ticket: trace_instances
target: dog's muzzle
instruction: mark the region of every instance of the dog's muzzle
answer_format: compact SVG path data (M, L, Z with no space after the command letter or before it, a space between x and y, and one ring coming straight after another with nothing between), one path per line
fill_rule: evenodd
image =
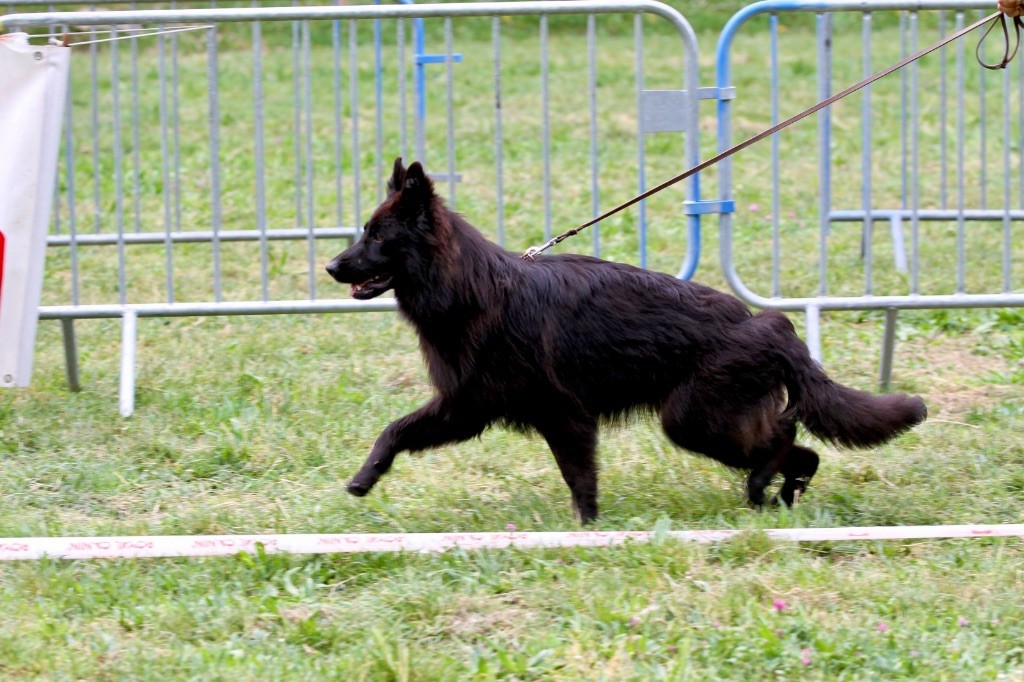
M337 282L350 285L350 292L353 297L359 300L367 300L377 297L392 288L392 276L386 273L382 273L369 278L356 281L360 276L354 276L345 269L337 257L326 266L327 273Z

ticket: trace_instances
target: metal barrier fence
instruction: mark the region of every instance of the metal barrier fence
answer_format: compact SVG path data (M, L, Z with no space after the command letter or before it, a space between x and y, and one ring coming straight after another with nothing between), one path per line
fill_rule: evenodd
M414 148L418 159L425 160L425 124L427 115L426 66L433 64L444 65L446 58L445 54L427 53L424 22L422 18L411 19L413 31L411 58L415 93L414 126ZM148 9L193 9L207 7L214 3L180 2L176 0L112 0L103 5L127 5L132 11L142 6ZM377 102L381 101L383 88L382 75L383 52L381 24L378 20L373 23L373 49L375 68L374 86ZM6 0L1 6L8 15L24 8L36 9L44 7L50 12L56 11L56 6L51 0ZM301 34L293 24L292 39L293 67L297 75L301 68ZM281 4L279 0L252 0L248 3L234 2L221 2L220 7L265 6L277 6ZM130 44L133 87L137 82L138 54L138 42L133 40ZM178 59L177 34L171 33L170 38L171 65L176 65ZM90 50L91 74L97 74L97 48L93 46ZM100 8L94 2L74 7L74 11L96 11ZM398 23L398 43L404 46L405 19ZM314 0L292 1L292 6L309 5L318 6L325 4ZM463 55L456 53L450 56L455 63L461 62ZM97 40L97 27L92 27L90 39ZM396 0L402 4L414 4L412 0ZM407 68L402 64L399 70L404 76ZM407 142L404 136L402 140L403 154ZM404 56L404 50L399 50L399 55ZM97 98L93 90L93 102ZM92 86L97 85L93 77ZM175 95L177 91L175 81L174 86ZM380 4L380 0L375 0L375 4Z
M979 35L967 37L817 115L817 157L812 161L806 140L793 144L787 131L774 137L771 146L722 163L719 170L723 197L765 190L750 178L764 176L770 184L771 206L764 215L749 211L721 215L721 259L729 283L742 298L754 306L806 312L808 344L820 359L819 312L827 310L886 310L880 373L882 385L889 384L898 309L1023 306L1024 243L1013 230L1024 217L1024 62L1001 72L988 72L975 62L973 50ZM749 125L759 129L779 120L779 110L795 111L833 93L833 80L843 87L994 11L994 3L983 1L768 1L755 3L733 16L721 34L717 58L717 85L724 89L746 74L730 62L730 51L736 38L753 39L739 30L752 24L762 38L767 63L748 65L770 74L770 107L744 99L718 102L719 148L731 146L736 113ZM782 204L783 195L803 199L796 211L817 204L817 215L805 216ZM790 26L812 24L807 31L779 31L784 22ZM877 223L889 226L889 239L879 237ZM747 187L737 187L733 181L734 165ZM843 223L860 223L860 232Z
M496 215L492 235L518 249L551 236L552 224L579 220L554 194L588 195L595 216L610 186L617 198L645 185L648 168L659 173L698 161L698 99L716 94L698 89L696 39L687 21L671 7L649 0L325 7L239 8L23 13L0 17L4 30L84 31L91 40L104 31L128 40L89 44L89 59L74 60L48 272L40 318L62 320L70 386L78 383L73 319L122 318L121 412L133 411L137 317L391 310L394 300L358 301L317 292L323 263L338 250L338 240L356 237L369 208L382 198L386 161L407 151L409 50L422 54L422 32L408 45L407 21L437 20L426 32L443 40L442 66L444 101L444 123L416 117L423 125L420 153L444 148L445 168L427 167L456 206L456 166L487 198L473 198L475 215ZM684 210L667 198L640 208L634 254L637 265L648 266L648 225L661 220L679 240L684 221L688 244L679 275L688 277L697 266L700 214L708 211L695 178L687 187ZM632 34L633 64L610 78L600 59L599 18L615 14ZM455 77L454 26L490 42L490 54L471 56L488 67ZM502 17L525 17L534 22L532 64L520 48L509 68ZM623 223L592 232L595 255L610 238L620 251L631 230ZM509 157L504 144L509 137L537 140L532 155ZM580 32L551 33L552 22L576 20ZM647 155L646 136L668 132L661 139L657 155ZM144 39L135 32L143 27L157 33ZM644 16L658 19L653 36ZM651 90L652 79L668 87Z
M731 145L734 125L751 134L833 92L832 82L851 83L992 10L991 1L769 0L751 5L731 18L719 38L716 88L699 88L696 39L687 21L671 7L648 0L339 7L242 8L20 14L0 18L6 29L73 26L124 33L138 25L158 28L155 47L132 41L129 75L121 68L117 42L91 51L78 82L90 84L69 106L61 193L51 244L60 250L50 262L68 271L39 313L64 323L70 382L76 383L72 319L90 317L123 317L122 412L132 411L136 317L384 310L394 302L323 298L316 292L320 263L359 230L365 208L380 198L388 150L407 148L409 64L441 63L427 86L443 88L444 116L429 122L418 98L413 116L418 156L444 149L444 169L427 163L454 205L460 174L475 186L465 197L473 215L495 215L492 236L516 249L549 237L554 223L576 224L580 217L556 199L563 192L599 213L602 192L620 198L644 186L649 172L662 179L698 162L698 100L717 99L718 148ZM639 206L634 262L667 269L648 260L649 225L660 221L661 252L682 238L680 213L685 214L687 251L679 276L690 277L699 259L701 214L720 213L721 259L727 282L754 306L806 312L808 344L819 359L821 310L884 310L881 383L890 376L899 309L1023 306L1013 284L1024 277L1024 247L1013 233L1024 213L1024 62L992 75L971 62L974 37L956 43L817 115L817 155L792 128L720 165L717 174L721 200L703 201L697 177L688 182L683 212L662 194ZM607 78L611 65L601 63L598 17L624 14L632 24L633 62L626 78ZM164 283L135 285L128 252L155 247ZM621 255L626 231L621 218L592 231L594 254L611 243ZM739 38L763 43L764 63L730 64L731 46ZM491 54L468 54L455 83L455 26ZM533 28L507 41L501 17L529 17ZM536 140L534 155L509 154L505 142L511 138ZM668 37L646 30L642 14L663 18ZM731 211L768 191L771 208ZM424 60L426 35L444 43L443 54ZM578 35L550 32L555 20L577 21ZM647 154L646 137L657 132L676 133L659 138L657 160ZM246 277L245 258L260 262L258 283ZM418 28L410 47L406 22L421 19L435 24ZM171 26L201 22L201 32L175 34ZM763 20L766 31L751 37L739 29ZM278 300L277 292L305 291L306 299ZM230 254L235 242L255 248ZM770 86L758 93L763 72Z

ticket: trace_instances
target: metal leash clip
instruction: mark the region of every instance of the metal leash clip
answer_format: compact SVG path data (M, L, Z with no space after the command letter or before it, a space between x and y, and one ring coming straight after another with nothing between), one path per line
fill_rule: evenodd
M529 247L520 258L526 260L534 260L535 256L549 249L560 242L567 235L562 235L551 239L542 245Z
M527 249L520 258L527 260L534 260L534 256L541 252L541 247L537 246L532 246Z

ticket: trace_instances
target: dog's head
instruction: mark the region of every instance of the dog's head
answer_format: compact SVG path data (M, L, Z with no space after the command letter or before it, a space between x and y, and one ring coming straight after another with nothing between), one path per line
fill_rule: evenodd
M387 183L388 195L364 226L361 238L349 248L334 258L326 267L328 273L338 282L350 284L353 298L363 300L372 299L393 288L397 280L409 272L410 259L422 252L421 244L430 231L432 216L433 185L418 161L406 169L400 156L395 162L392 176Z

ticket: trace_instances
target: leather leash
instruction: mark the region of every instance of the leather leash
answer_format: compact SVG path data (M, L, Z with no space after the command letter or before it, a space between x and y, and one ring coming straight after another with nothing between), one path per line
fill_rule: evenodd
M795 115L704 161L680 174L594 218L551 239L542 245L530 248L520 257L528 260L587 228L667 188L700 172L842 99L881 79L960 38L991 21L992 24L982 37L976 49L976 56L983 67L990 69L1003 69L1010 63L1017 53L1020 46L1020 33L1024 25L1020 16L1012 16L1011 21L1016 34L1015 44L1011 52L1007 14L999 11L962 29L934 44L919 51L802 111ZM984 63L980 54L981 46L997 23L1001 24L1006 46L1002 59L993 64Z

